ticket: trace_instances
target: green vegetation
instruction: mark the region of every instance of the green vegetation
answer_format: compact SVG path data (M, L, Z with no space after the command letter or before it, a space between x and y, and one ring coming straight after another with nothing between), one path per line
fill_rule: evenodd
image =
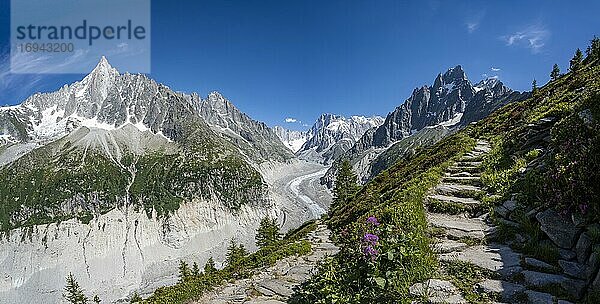
M579 48L578 48L575 53L573 58L571 59L570 64L570 69L572 72L576 72L580 69L582 62L583 58L583 54Z
M103 213L113 208L119 197L123 197L127 181L124 171L114 163L103 156L89 151L84 158L82 153L74 153L53 155L54 144L34 150L8 166L0 169L0 180L9 181L0 184L0 230L5 231L19 227L43 224L65 220L75 217L79 217L84 221L89 221L89 212ZM71 200L72 212L65 212L63 205Z
M444 271L443 277L450 280L457 288L459 288L469 303L488 303L491 301L497 301L501 299L500 295L493 295L489 296L475 292L474 287L477 283L481 282L486 279L500 279L497 273L484 268L479 267L470 263L456 260L458 261L444 262L442 264Z
M428 198L426 202L427 209L431 212L435 213L452 214L452 215L466 213L475 216L485 213L489 208L488 204L484 203L480 204L464 204L460 203L452 202L441 201L436 199Z
M557 80L560 76L560 69L558 65L559 64L554 64L553 67L552 72L551 70L550 77L552 81L553 81Z
M262 219L258 229L257 228L257 233L255 237L256 239L256 243L259 248L262 248L275 245L279 242L281 236L279 230L279 228L274 219L270 219L268 216Z
M340 168L337 174L333 192L334 194L332 205L332 209L345 205L358 189L357 178L352 170L352 166L348 160L343 160L341 164Z
M71 272L66 278L66 285L63 296L69 303L74 304L87 304L88 299L85 295L83 289L79 285L79 284L75 279ZM96 295L93 299L97 299Z
M145 299L142 303L186 303L199 297L204 293L230 280L251 277L258 269L275 264L279 260L289 256L298 255L305 255L311 252L311 243L302 239L317 226L314 222L309 222L304 225L287 233L285 237L270 246L266 246L253 253L248 254L243 246L231 241L227 253L226 265L222 269L216 270L212 257L208 260L202 272L195 276L193 267L190 271L188 264L182 261L179 268L180 280L176 285L158 288L149 298Z

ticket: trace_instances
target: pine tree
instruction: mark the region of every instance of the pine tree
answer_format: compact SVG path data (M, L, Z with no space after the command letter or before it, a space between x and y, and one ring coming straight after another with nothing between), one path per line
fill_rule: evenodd
M358 188L357 182L357 178L353 171L349 161L344 159L341 164L340 168L337 174L335 183L334 188L334 196L331 211L343 205L354 195Z
M204 267L204 274L206 275L210 275L217 271L214 260L211 256L207 261Z
M558 65L556 64L554 64L553 68L550 74L551 80L553 81L557 80L560 76L560 69Z
M535 78L532 83L532 95L536 95L538 91L537 82Z
M188 280L190 276L190 270L188 264L182 260L180 260L179 270L179 274L180 282L184 282Z
M255 237L257 246L260 248L263 248L269 246L275 245L280 239L281 234L280 233L279 228L275 220L267 216L262 219L258 229L257 228L257 233Z
M98 295L95 295L92 301L92 302L97 304L101 303L101 300Z
M200 272L198 264L195 262L194 261L192 268L192 270L191 275L195 277L198 277L200 274Z
M72 273L68 273L70 274L66 278L66 284L64 297L66 298L69 303L74 304L86 304L88 300L83 291L83 290L75 279Z
M235 269L240 264L247 253L247 252L244 246L240 244L239 246L237 245L233 239L232 239L229 246L228 247L226 255L226 262L229 266L233 266Z
M575 53L574 57L570 60L570 69L572 72L576 72L581 66L581 64L583 59L583 55L580 49L578 48Z
M143 300L139 295L136 290L135 292L134 290L134 292L130 300L130 303L138 303L143 301Z
M600 38L594 36L594 38L590 41L590 45L589 45L586 50L587 58L585 59L594 60L600 59Z

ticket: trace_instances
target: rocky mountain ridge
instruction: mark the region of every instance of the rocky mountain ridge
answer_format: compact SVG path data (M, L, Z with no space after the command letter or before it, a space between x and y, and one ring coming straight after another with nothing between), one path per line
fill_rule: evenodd
M321 182L331 186L341 159L348 159L353 165L355 170L362 178L363 182L372 177L370 165L382 153L398 142L413 135L426 128L437 128L442 132L447 134L449 129L455 129L463 127L486 116L494 110L510 102L521 100L527 97L528 93L513 91L496 78L485 79L474 85L470 82L461 66L457 65L443 73L438 74L434 81L432 86L425 85L414 89L410 97L393 111L388 114L383 124L374 130L367 132L357 141L355 145L342 155L338 157ZM431 136L431 132L423 132Z

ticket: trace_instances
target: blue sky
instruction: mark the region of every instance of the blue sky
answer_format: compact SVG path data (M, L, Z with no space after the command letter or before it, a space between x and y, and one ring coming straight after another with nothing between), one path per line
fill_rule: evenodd
M576 48L585 48L593 35L600 35L600 1L579 1L575 4L565 1L430 1L163 1L153 0L152 17L151 77L178 91L197 92L204 96L212 90L220 91L242 110L254 118L275 125L282 125L292 129L303 129L302 124L311 124L323 111L347 115L385 115L406 99L415 87L432 83L435 76L450 67L461 63L473 83L486 76L497 76L509 86L519 90L528 90L534 77L541 83L546 83L552 65L557 62L564 72ZM35 92L56 90L64 84L81 79L84 75L16 75L8 73L9 25L9 0L0 0L0 104L16 104ZM286 123L285 118L294 118L295 122Z

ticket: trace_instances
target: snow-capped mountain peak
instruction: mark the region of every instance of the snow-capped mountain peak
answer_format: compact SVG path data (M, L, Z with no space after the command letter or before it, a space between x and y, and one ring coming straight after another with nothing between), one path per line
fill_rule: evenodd
M300 157L325 163L329 163L348 149L368 130L374 127L381 125L384 121L383 117L375 116L371 117L357 116L346 117L329 113L324 113L318 118L309 131L310 138L304 143L297 153Z

